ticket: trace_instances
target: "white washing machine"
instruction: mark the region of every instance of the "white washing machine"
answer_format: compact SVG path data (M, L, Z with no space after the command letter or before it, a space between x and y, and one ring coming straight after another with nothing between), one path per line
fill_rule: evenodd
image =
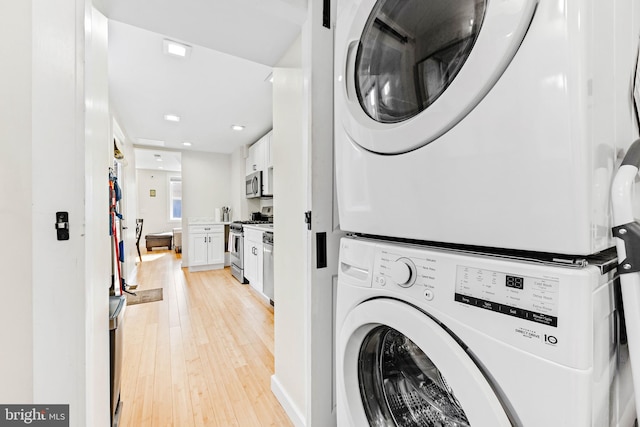
M342 230L371 235L511 249L569 254L590 254L614 246L610 236L609 189L617 157L638 135L634 119L632 83L640 33L640 0L456 0L339 0L335 36L335 148L339 212Z
M598 259L533 261L509 259L436 248L394 244L384 241L345 237L341 242L336 327L336 355L337 423L339 427L388 426L472 426L476 427L521 426L614 426L631 427L635 420L635 409L624 329L621 325L612 271L615 261L609 256Z

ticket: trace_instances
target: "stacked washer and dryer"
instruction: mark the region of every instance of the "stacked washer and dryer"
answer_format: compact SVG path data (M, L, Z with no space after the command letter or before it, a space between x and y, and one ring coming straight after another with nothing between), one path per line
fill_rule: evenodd
M341 241L336 316L336 358L337 426L632 426L637 417L624 318L616 274L617 260L611 231L610 186L621 157L638 134L637 105L633 95L640 35L640 0L457 0L338 0L335 45L335 151L340 228L352 234Z

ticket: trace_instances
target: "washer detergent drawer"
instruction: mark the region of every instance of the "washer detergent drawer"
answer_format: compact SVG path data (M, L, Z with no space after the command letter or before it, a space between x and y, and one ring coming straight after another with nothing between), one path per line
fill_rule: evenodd
M375 246L364 244L356 240L348 239L341 239L339 262L339 280L350 285L364 287L371 287L373 265Z

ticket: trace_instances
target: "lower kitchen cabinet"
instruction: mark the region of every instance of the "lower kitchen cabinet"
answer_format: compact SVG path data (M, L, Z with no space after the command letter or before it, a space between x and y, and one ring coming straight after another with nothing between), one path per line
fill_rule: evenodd
M225 258L224 229L224 225L220 224L214 224L212 225L205 225L189 226L189 267L191 271L199 271L224 268Z
M263 231L251 229L244 227L244 273L245 277L249 282L251 286L259 292L263 294L263 246L262 239Z

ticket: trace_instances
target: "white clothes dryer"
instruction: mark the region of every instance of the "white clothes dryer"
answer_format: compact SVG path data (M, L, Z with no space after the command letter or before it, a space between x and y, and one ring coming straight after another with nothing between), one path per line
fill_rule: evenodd
M636 139L631 85L640 34L640 0L603 1L599 0L402 0L338 0L335 38L335 144L337 187L341 229L369 235L531 251L587 255L614 246L610 235L609 188L618 154Z
M576 260L570 266L558 261L544 262L493 257L433 247L420 247L359 238L345 238L341 241L336 323L336 363L337 427L390 426L472 426L476 427L521 426L614 426L631 427L635 420L635 409L626 342L617 303L613 274L615 258Z

